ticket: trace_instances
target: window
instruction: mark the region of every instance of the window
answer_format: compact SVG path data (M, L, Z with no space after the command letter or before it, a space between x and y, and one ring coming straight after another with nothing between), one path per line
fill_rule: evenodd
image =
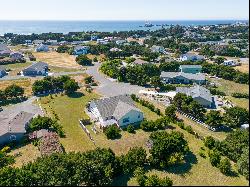
M129 118L124 118L123 121L123 123L129 123Z

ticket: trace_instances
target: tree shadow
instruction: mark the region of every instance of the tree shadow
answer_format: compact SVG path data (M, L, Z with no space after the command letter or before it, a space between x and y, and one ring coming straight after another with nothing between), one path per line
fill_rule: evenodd
M19 98L20 97L17 98L9 99L4 102L1 103L1 106L6 106L12 104L16 104L21 103L25 101L27 101L28 97L21 97Z
M125 174L120 176L119 176L115 178L114 179L110 186L127 186L128 184L127 185L128 181L134 176L131 174Z
M67 94L68 97L73 98L80 98L84 96L85 95L81 92L73 92L75 93Z

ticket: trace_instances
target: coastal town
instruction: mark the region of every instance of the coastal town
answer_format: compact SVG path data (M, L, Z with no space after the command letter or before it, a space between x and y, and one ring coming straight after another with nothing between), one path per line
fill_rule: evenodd
M160 29L114 32L99 32L95 31L83 32L28 34L5 33L0 39L0 174L0 185L132 185L148 186L197 185L229 186L238 185L249 186L249 21L226 24L185 26L179 25L159 25ZM22 175L18 172L27 173L14 182L9 179ZM152 24L147 22L144 27L151 28ZM52 177L43 177L44 173ZM32 176L31 171L37 173ZM64 176L57 179L57 175ZM52 179L54 174L56 179Z

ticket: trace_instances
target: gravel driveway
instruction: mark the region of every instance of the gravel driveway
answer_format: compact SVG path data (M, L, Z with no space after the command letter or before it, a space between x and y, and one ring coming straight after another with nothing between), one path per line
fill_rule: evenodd
M100 63L95 63L95 65L88 68L86 72L88 74L94 77L95 80L99 82L99 85L96 90L101 94L108 97L113 96L121 95L126 94L137 94L141 89L145 89L145 88L140 86L134 85L132 85L128 83L124 83L112 81L111 79L107 78L102 74L98 72L98 70L100 67L101 66Z

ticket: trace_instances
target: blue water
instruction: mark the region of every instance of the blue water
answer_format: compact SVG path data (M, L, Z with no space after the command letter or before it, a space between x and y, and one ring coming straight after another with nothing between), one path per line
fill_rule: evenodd
M139 27L146 23L143 21L0 21L0 35L2 35L5 33L28 34L35 33L39 34L40 33L54 32L61 33L75 32L86 31L97 31L108 32L119 31L140 30L149 30L147 29L154 30L162 28L157 26L149 28ZM208 25L223 24L234 23L238 20L213 20L209 21L152 21L151 23L155 25L160 24L166 24L170 25L171 24L175 25L177 24L185 26L190 25Z

